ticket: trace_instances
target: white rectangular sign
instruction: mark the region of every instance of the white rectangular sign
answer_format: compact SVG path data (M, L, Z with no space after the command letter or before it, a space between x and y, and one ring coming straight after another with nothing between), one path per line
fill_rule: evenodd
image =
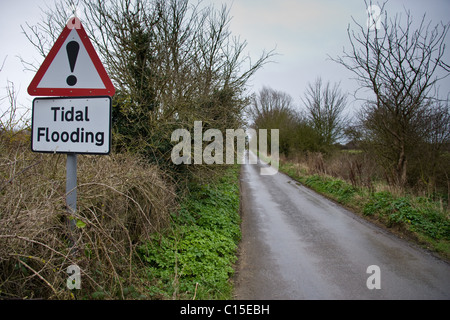
M37 98L33 100L32 117L32 137L31 147L33 152L66 153L95 154L109 154L111 142L111 99L108 95L99 97L75 97L53 98Z

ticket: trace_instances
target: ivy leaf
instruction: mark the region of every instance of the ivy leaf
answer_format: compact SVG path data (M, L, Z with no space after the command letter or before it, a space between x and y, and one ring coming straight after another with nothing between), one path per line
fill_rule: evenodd
M86 227L86 223L82 222L84 221L78 220L77 220L76 224L77 228L83 229L82 228Z

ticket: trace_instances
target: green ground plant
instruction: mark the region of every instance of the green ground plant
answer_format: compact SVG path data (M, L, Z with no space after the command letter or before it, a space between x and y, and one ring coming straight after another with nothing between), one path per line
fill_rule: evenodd
M190 185L189 193L181 202L180 209L172 215L173 222L172 226L163 232L153 234L153 239L140 247L138 251L148 266L148 277L155 280L149 290L155 299L230 299L232 294L232 284L229 279L234 272L233 264L236 260L236 250L241 236L240 232L239 199L239 166L230 166L224 175L209 183L194 183Z

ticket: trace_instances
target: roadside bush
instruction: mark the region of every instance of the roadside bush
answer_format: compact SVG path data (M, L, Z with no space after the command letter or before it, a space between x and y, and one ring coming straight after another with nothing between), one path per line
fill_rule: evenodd
M9 140L7 135L0 135L0 296L4 298L34 298L55 299L86 298L135 298L145 294L142 284L137 275L142 272L140 260L135 251L137 245L150 238L150 234L167 227L170 221L170 212L175 205L173 188L158 168L148 165L135 155L119 154L108 156L78 156L78 196L77 211L75 215L68 215L65 200L65 155L37 154L29 152L29 138ZM71 265L77 265L81 270L81 290L69 291L66 284L69 275L66 268ZM76 224L71 227L68 220L73 220Z

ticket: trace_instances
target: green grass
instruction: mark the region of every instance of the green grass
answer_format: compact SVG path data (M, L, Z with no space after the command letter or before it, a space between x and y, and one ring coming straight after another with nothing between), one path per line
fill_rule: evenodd
M183 200L180 210L173 216L173 227L162 234L153 234L153 240L138 248L141 256L148 264L149 277L153 280L154 285L149 288L150 295L157 299L192 299L195 295L195 299L231 299L233 287L230 278L234 274L233 264L236 260L236 251L241 235L240 231L239 198L239 166L233 166L228 169L222 177L208 184L195 184L190 187L190 194Z
M416 234L423 240L427 241L439 251L446 247L450 239L450 221L444 211L440 210L438 204L425 197L421 197L405 196L397 197L388 192L384 191L375 193L370 196L363 208L363 214L371 216L377 215L378 219L383 220L388 227L398 225L407 230Z
M363 196L362 190L354 187L350 184L340 179L318 174L310 175L306 174L304 171L299 174L292 164L288 163L284 163L280 165L280 170L296 180L316 191L345 205L352 207L359 204L360 197Z
M351 185L347 183L342 180L318 175L307 176L304 180L303 178L303 183L308 186L320 192L331 196L339 202L349 204L352 199L359 191Z

